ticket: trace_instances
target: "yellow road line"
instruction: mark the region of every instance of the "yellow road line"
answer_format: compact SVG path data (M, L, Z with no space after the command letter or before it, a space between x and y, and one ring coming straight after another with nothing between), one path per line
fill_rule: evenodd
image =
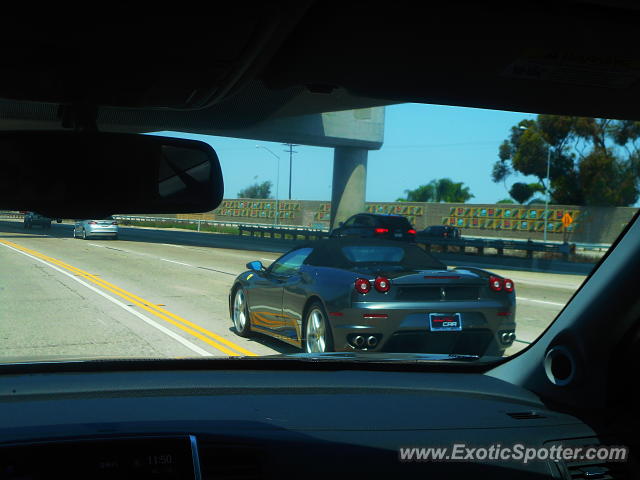
M215 348L230 356L238 356L242 354L249 356L256 356L258 355L208 330L142 298L92 274L54 258L6 240L0 239L0 242L63 268L105 289L136 305L157 317L175 326Z

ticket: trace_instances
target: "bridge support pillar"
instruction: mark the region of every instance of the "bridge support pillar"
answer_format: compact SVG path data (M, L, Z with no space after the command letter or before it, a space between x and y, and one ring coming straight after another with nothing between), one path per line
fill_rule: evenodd
M335 147L334 152L333 175L331 205L331 228L337 227L340 222L344 221L353 214L365 212L365 205L366 183L368 150L364 148L350 147Z

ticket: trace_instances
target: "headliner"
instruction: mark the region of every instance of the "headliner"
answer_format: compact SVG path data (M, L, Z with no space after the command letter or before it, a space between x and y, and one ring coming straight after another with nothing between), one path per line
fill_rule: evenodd
M636 119L640 86L640 53L637 49L636 28L640 21L640 11L634 1L592 1L482 2L455 0L430 4L428 10L417 10L414 2L399 1L381 4L365 2L275 0L216 6L216 16L108 19L98 24L63 22L36 23L7 19L2 32L0 78L0 123L2 129L59 128L58 104L97 106L103 124L122 131L143 131L148 124L188 132L194 122L209 122L219 128L244 128L272 118L406 102L444 104L517 111Z

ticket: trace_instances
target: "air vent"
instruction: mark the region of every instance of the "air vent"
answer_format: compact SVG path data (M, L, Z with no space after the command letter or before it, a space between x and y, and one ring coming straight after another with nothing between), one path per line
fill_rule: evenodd
M546 418L545 416L538 413L534 411L527 411L525 412L513 412L507 413L507 415L513 418L518 420L537 419Z
M250 480L259 479L264 477L263 465L263 451L259 448L247 445L235 445L210 443L206 442L199 443L198 450L201 473L201 479L206 480Z

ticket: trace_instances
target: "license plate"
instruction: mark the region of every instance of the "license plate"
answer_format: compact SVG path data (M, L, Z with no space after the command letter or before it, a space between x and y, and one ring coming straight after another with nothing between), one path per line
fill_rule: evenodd
M431 331L462 331L462 324L461 315L458 313L429 313L429 325Z
M402 233L394 233L394 237L396 238L400 238L402 237Z

